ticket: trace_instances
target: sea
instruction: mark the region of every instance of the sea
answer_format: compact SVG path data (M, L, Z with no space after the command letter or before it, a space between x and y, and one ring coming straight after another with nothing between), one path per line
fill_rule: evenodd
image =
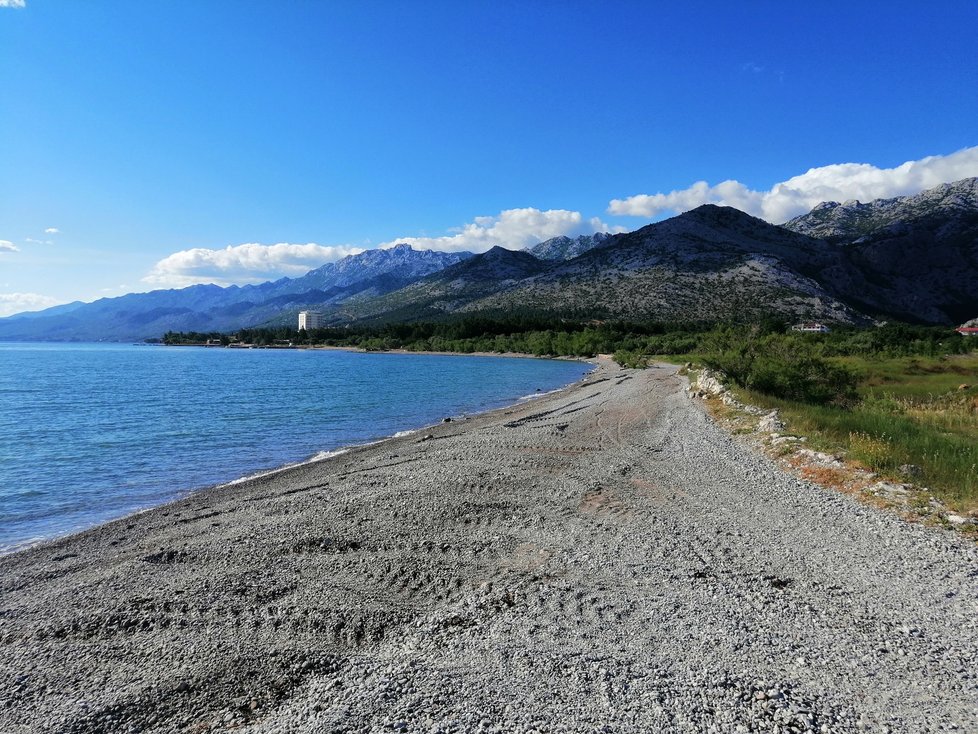
M0 554L177 499L193 491L297 463L320 460L345 447L366 444L443 421L527 400L580 380L592 367L582 362L543 359L312 350L166 347L156 345L0 343Z

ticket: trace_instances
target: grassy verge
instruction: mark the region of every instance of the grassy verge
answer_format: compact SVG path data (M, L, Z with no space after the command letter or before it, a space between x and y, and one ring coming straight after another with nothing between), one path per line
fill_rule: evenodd
M850 357L841 360L859 375L859 401L849 409L826 405L816 405L775 398L760 392L740 391L745 401L767 408L777 408L791 431L808 436L812 447L834 452L840 451L884 476L927 486L949 506L962 511L978 510L978 354L934 358L906 358L874 359Z

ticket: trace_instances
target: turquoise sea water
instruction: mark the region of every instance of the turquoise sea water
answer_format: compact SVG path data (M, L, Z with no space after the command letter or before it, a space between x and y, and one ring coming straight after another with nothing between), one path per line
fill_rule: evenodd
M316 350L244 350L89 344L0 344L0 552L79 529L181 496L189 491L310 458L349 445L359 444L440 421L444 417L483 411L574 382L591 369L586 364L565 361L479 357L358 353Z

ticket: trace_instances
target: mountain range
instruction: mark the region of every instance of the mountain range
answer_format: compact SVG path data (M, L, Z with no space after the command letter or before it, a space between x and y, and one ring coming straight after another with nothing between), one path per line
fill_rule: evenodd
M325 310L355 299L374 297L396 290L425 276L472 257L469 252L453 253L415 250L404 244L388 249L369 250L322 266L298 278L285 278L256 285L238 286L196 285L180 289L161 290L100 299L91 303L76 302L39 311L20 314L0 319L0 340L128 341L157 337L168 331L226 332L252 325L288 320L294 323L299 310L312 307Z
M368 251L328 264L299 277L243 287L203 285L70 304L0 319L0 340L134 340L160 336L166 331L228 331L261 324L294 323L297 311L306 307L324 311L329 324L447 318L457 314L527 311L577 317L667 321L745 319L771 315L852 323L886 319L950 325L978 316L978 179L970 178L910 196L867 202L825 202L779 227L729 207L706 205L628 233L556 237L519 252L496 247L482 254L417 251L406 245Z

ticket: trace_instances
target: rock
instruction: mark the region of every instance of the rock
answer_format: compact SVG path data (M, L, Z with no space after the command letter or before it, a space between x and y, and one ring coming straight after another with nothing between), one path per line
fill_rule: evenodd
M699 373L695 384L697 388L704 393L714 395L722 395L728 391L721 380L726 379L725 374L718 372L714 372L708 369L705 369Z
M770 444L777 446L792 443L798 443L807 441L806 437L802 437L793 435L782 435L780 436L776 435L771 438Z
M911 491L906 485L885 481L880 481L866 489L866 491L875 495L889 499L896 500L905 500L911 496Z
M911 464L904 464L899 467L900 474L909 477L920 477L923 473L923 469L919 465Z
M845 465L840 457L808 449L800 449L795 455L806 460L810 463L826 467L839 468Z
M774 410L763 416L758 423L757 430L761 432L778 433L786 428L785 424L780 418L778 410Z
M948 513L944 518L950 523L957 526L975 524L976 522L975 518L974 518L952 513Z

